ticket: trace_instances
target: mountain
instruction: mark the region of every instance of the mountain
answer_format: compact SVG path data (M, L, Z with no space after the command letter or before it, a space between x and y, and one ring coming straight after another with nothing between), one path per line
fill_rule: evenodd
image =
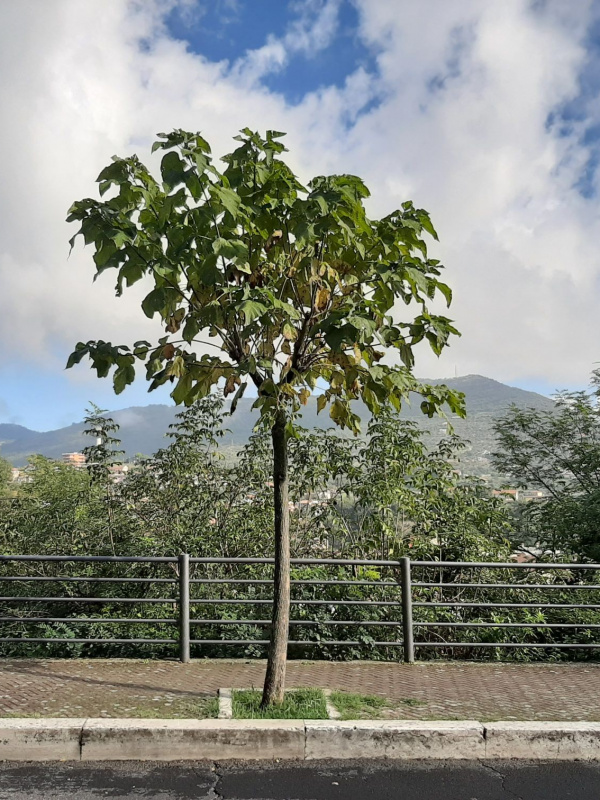
M451 419L455 432L472 441L472 447L465 455L465 464L477 473L487 469L487 455L493 443L492 421L514 403L520 407L529 407L541 410L551 410L554 405L553 401L541 395L512 387L482 376L472 375L453 379L426 381L433 384L443 383L466 394L468 420ZM63 453L81 450L90 440L83 435L84 423L76 423L67 427L45 432L34 431L20 425L0 424L0 454L16 466L25 464L28 456L37 453L53 458L60 458ZM127 457L139 453L150 454L169 443L165 436L179 409L165 405L151 405L142 407L131 407L110 413L121 427L119 434ZM248 439L258 415L251 408L253 398L243 398L234 416L225 418L225 426L228 430L223 440L226 446L238 447ZM433 440L440 438L446 431L444 420L438 417L430 421L420 413L418 397L415 402L404 410L404 417L416 420L431 434ZM301 423L306 428L326 428L333 425L326 413L317 415L316 400L312 397L310 403L304 408ZM356 411L366 423L369 416L365 407L357 402Z

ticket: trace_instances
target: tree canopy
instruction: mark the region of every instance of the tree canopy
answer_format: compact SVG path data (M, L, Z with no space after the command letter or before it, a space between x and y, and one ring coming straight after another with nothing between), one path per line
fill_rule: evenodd
M496 467L523 485L543 489L546 495L545 499L528 506L521 523L526 543L550 550L557 555L574 555L579 558L600 560L600 370L592 372L591 391L561 392L556 395L556 408L550 412L513 407L495 426L498 448L493 455Z
M160 183L136 156L115 159L98 177L101 196L117 189L107 201L85 199L72 205L67 220L80 223L79 233L93 248L97 275L111 269L117 270L116 294L145 277L153 283L141 306L147 317L160 316L166 333L158 342L137 341L132 347L101 341L79 342L67 365L71 366L89 355L99 376L107 376L114 366L113 381L117 394L135 379L135 361L144 361L151 390L170 381L175 402L189 405L221 382L226 396L235 393L233 406L251 380L260 393L256 403L268 418L281 406L295 412L317 386L323 387L318 409L329 405L331 418L342 427L358 430L359 420L350 403L360 396L373 414L389 401L397 409L410 391L421 391L423 412L431 415L446 402L455 413L463 413L461 397L443 386L422 387L412 374L414 345L425 340L438 355L456 330L447 317L429 312L428 304L439 293L450 303L451 290L440 278L442 266L428 255L424 235L437 236L427 213L407 202L380 220L369 220L363 203L370 193L361 179L351 175L318 176L304 187L279 155L284 151L280 132L268 131L265 138L245 128L237 138L240 146L222 159L226 168L221 172L213 165L208 144L201 135L180 130L160 135L152 150L163 150ZM396 319L395 302L417 306L409 321ZM390 348L398 354L401 366L382 363L383 354Z

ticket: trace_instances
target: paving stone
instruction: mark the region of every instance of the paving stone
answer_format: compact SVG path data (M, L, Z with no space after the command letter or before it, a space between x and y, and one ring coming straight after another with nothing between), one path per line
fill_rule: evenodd
M288 687L318 687L385 696L399 705L394 714L404 719L550 720L600 721L600 664L526 664L423 663L412 665L387 662L316 662L290 661L288 667ZM128 660L7 659L0 661L0 716L40 715L64 717L167 716L203 697L215 697L221 686L237 688L262 685L266 662L259 660L198 660L185 665L175 661ZM409 699L424 701L424 705L408 705L400 701Z

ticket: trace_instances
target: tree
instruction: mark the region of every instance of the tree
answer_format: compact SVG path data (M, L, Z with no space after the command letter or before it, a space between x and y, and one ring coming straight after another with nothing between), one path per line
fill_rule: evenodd
M347 476L344 494L349 502L336 506L339 533L338 537L347 557L394 559L410 554L416 559L463 560L491 560L506 550L509 521L504 502L491 497L490 491L475 478L462 476L459 471L461 451L466 443L457 436L448 436L434 446L427 447L423 430L414 422L403 420L397 412L385 408L377 418L372 418L367 428L367 440L359 450Z
M120 439L113 435L119 431L120 427L112 418L105 416L106 410L101 408L90 402L90 408L86 410L84 435L96 438L95 442L83 448L82 452L86 459L86 466L92 482L106 484L111 480L111 466L122 464L118 457L124 454L123 450L118 449L121 443Z
M168 552L176 554L185 551L207 556L212 554L201 549L215 544L220 532L210 521L217 522L220 497L226 484L226 476L220 468L220 459L217 451L218 441L222 436L222 398L212 395L198 401L178 415L168 434L172 443L137 464L120 486L119 499L124 502L139 525L146 544L158 553Z
M86 466L92 483L103 492L106 506L107 518L107 527L113 555L116 555L114 540L114 517L115 507L111 467L120 464L119 457L124 451L118 449L121 442L114 434L118 432L120 426L111 418L105 416L106 411L91 403L90 408L86 410L84 435L94 437L96 441L92 444L85 447L82 451L86 458Z
M38 455L30 457L26 471L28 479L20 485L14 497L2 510L0 521L0 535L3 551L15 553L55 553L59 551L77 554L106 553L104 513L97 493L92 491L89 477L86 471Z
M591 392L561 392L556 395L556 408L550 412L512 407L506 415L495 423L498 450L493 455L494 464L499 471L517 481L519 485L542 489L546 496L542 501L529 503L522 515L521 543L540 546L554 552L599 561L600 555L600 369L592 373Z
M7 494L9 489L9 485L12 479L12 465L0 455L0 496Z
M284 149L279 132L267 131L265 138L245 128L236 139L240 146L222 159L226 167L221 173L211 161L209 144L198 134L179 130L159 136L152 149L166 151L160 164L161 184L136 156L114 159L98 176L101 197L115 187L118 191L107 200L86 199L72 204L67 221L81 223L78 232L93 249L97 275L113 268L117 273L116 295L143 278L153 284L141 307L149 319L158 314L167 332L156 344L140 340L130 348L101 340L78 343L66 366L71 367L88 355L99 377L106 377L114 366L113 384L117 393L134 380L136 359L144 363L151 390L170 381L174 402L189 405L223 383L225 396L233 394L232 412L250 381L255 386L262 424L270 430L273 450L275 554L273 617L263 705L283 700L289 614L289 567L288 438L294 435L294 420L312 392L320 386L319 411L327 407L335 424L358 432L360 420L350 407L360 397L374 415L388 402L398 409L411 391L422 395L421 409L430 416L447 402L453 412L463 414L462 396L443 386L422 386L412 375L413 347L424 339L438 355L457 331L447 317L430 312L428 304L439 292L450 304L451 290L440 280L441 264L428 256L424 233L437 237L428 214L408 201L381 220L369 220L363 202L370 195L362 180L352 175L317 176L305 188L280 156ZM417 306L408 322L396 319L395 302ZM401 367L381 362L387 349L398 353Z

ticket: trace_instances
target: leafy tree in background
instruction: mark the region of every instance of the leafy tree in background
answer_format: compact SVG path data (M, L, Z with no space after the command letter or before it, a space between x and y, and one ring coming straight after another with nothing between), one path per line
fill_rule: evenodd
M8 493L10 484L12 477L12 465L0 455L0 496Z
M496 468L524 486L543 489L547 499L527 504L521 520L521 542L550 550L553 554L600 561L600 370L592 373L591 392L559 392L556 397L556 407L552 412L513 408L495 424L498 450L492 455Z
M105 484L111 479L111 466L121 464L119 457L125 452L119 449L121 440L113 434L118 433L120 426L111 418L105 416L107 411L91 403L90 408L86 410L84 435L95 438L95 442L83 448L82 452L86 459L86 466L92 482Z
M83 448L82 452L85 456L87 469L92 484L103 492L106 509L107 531L110 539L113 555L116 555L114 530L115 526L115 505L112 467L122 463L118 458L125 452L119 449L121 442L115 435L119 430L119 425L111 418L105 416L106 411L91 403L90 408L86 410L84 435L95 437L95 442Z
M51 553L64 552L76 554L90 553L92 541L94 551L99 554L107 552L105 511L97 492L92 490L89 476L86 471L38 455L30 457L27 468L28 480L19 485L16 495L5 508L0 521L4 550L13 553Z
M462 476L459 469L461 452L466 443L455 435L442 440L434 447L427 448L423 432L415 423L401 419L398 412L387 409L369 423L366 442L362 444L349 471L344 491L347 501L339 507L338 519L339 541L352 557L394 559L409 554L414 558L448 560L491 560L500 554L508 556L506 536L509 530L509 518L504 503L491 497L489 490L475 478Z
M388 403L398 408L411 391L422 395L421 409L430 416L447 403L455 413L464 414L462 397L443 386L423 386L413 377L413 347L424 339L438 355L456 331L447 317L431 313L427 304L439 293L450 303L451 291L440 279L441 265L428 257L424 234L436 235L428 214L407 202L380 220L368 220L363 204L370 192L359 178L349 175L318 176L304 187L280 156L284 149L280 133L268 131L265 138L244 128L221 173L212 163L209 144L198 134L178 130L160 135L152 150L163 150L160 184L136 156L115 159L98 176L101 197L116 186L118 192L103 202L87 198L72 205L67 220L79 223L85 243L93 245L97 275L111 269L117 270L117 295L144 277L154 285L141 304L146 317L159 316L167 333L155 343L137 341L132 348L100 340L78 343L68 362L69 368L88 355L99 377L106 377L114 366L113 384L117 393L134 380L136 359L144 363L151 390L171 382L174 402L189 405L223 383L225 395L233 394L232 411L250 381L256 387L262 424L270 430L272 440L275 523L275 562L273 616L263 706L283 700L289 616L290 570L288 481L288 439L295 434L294 419L314 389L323 386L317 408L328 408L334 423L357 433L360 421L350 405L360 397L375 416ZM416 306L404 321L394 313L397 301ZM403 365L394 367L381 361L387 350L397 353Z
M198 401L176 416L176 421L170 428L171 443L137 465L121 486L119 497L129 510L131 517L138 526L138 534L144 542L145 548L156 554L188 552L201 556L211 555L206 549L216 545L222 532L216 525L217 510L221 505L221 496L226 489L227 481L217 449L219 439L223 436L222 423L222 399L213 394Z

